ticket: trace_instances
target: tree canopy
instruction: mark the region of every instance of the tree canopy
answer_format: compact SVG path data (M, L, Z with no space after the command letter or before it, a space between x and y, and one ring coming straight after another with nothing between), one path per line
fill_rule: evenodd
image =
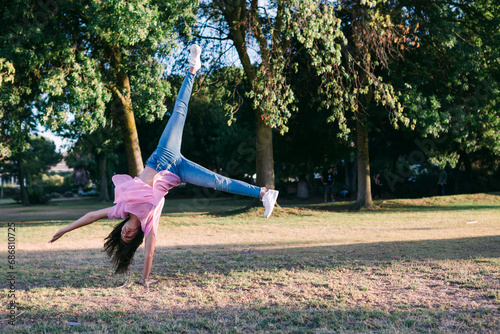
M185 153L207 167L242 178L257 173L257 184L275 188L275 174L282 179L309 173L331 164L345 164L351 171L357 168L357 185L349 181L360 207L371 205L370 184L371 166L390 178L388 183L403 182L409 176L400 167L426 163L455 168L449 179L456 179L464 169L470 179L474 167L497 171L500 165L499 52L500 5L490 0L464 1L365 0L361 1L293 0L201 1L198 8L196 1L118 0L104 2L96 0L56 0L49 2L15 0L1 4L4 29L0 34L1 157L28 149L29 136L38 123L79 140L80 151L90 152L103 164L108 157L127 156L128 173L139 174L144 158L151 152L158 139L147 123L154 120L159 129L168 119L168 108L180 79L166 72L166 61L193 35L204 47L203 58L214 60L201 77L192 99L193 112L186 124ZM227 59L225 47L231 47L237 60ZM238 168L231 167L225 160L236 162Z
M171 2L148 0L125 1L121 0L106 1L88 0L81 1L57 0L46 2L23 0L2 2L2 21L5 27L0 44L1 57L12 63L16 71L11 89L5 98L9 105L4 105L3 109L19 108L30 109L36 107L37 117L43 125L61 133L91 133L101 126L114 121L120 127L127 152L129 170L130 174L138 174L143 168L135 124L135 117L143 117L150 121L163 116L166 111L163 101L170 93L170 85L164 78L163 58L169 56L177 45L177 40L183 36L188 36L194 19L194 1L175 1Z

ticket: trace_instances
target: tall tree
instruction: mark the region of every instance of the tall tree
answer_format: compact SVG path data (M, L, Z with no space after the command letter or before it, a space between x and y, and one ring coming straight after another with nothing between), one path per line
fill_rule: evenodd
M66 161L70 167L78 168L82 168L86 170L90 170L94 175L98 174L97 181L99 188L99 199L102 201L110 201L109 185L109 174L116 156L115 150L120 142L119 137L119 132L117 128L112 126L112 123L109 123L105 126L103 126L91 133L78 136L77 141L68 154ZM96 165L95 168L90 168L90 165Z
M285 12L286 0L268 2L266 6L260 7L257 0L245 1L213 0L215 1L200 1L201 15L205 20L201 27L207 27L214 22L216 26L216 34L212 31L201 37L210 40L230 40L235 48L247 79L251 86L251 91L249 95L252 99L256 121L256 164L257 184L274 190L275 184L273 146L273 127L283 132L287 131L286 122L290 115L293 108L294 95L287 82L284 73L286 64L285 57L287 49L282 38L284 33L283 16ZM251 57L252 47L259 49L257 59Z
M289 38L295 38L302 44L309 55L312 63L321 79L319 91L324 107L331 110L332 114L329 120L339 122L341 138L349 139L351 133L355 132L354 140L357 150L357 172L358 182L356 208L372 207L373 203L371 198L369 152L369 134L374 125L370 120L374 113L385 112L396 127L398 122L409 123L409 119L403 116L401 104L398 100L398 96L390 82L387 70L390 58L398 55L398 45L407 42L402 29L394 24L391 15L394 9L388 1L340 1L335 6L329 1L314 1L292 1L291 11L300 15L287 16L290 20L288 32Z
M14 64L17 76L21 68L30 75L31 103L35 102L42 123L54 130L69 129L63 125L68 123L68 113L72 115L72 129L78 128L82 133L91 132L112 119L119 121L126 150L129 172L133 175L139 174L143 167L135 124L135 116L144 117L149 120L162 117L166 110L162 103L163 99L170 94L170 85L163 79L164 69L162 58L170 55L179 36L188 34L194 19L194 1L186 0L170 2L155 0L113 0L109 1L89 0L78 1L68 0L56 0L48 2L25 0L15 0L2 3L3 22L7 28L2 32L1 55Z
M29 148L21 155L22 162L28 180L27 184L31 187L31 176L41 173L46 173L50 167L55 166L62 158L61 154L56 151L56 147L54 142L42 136L30 136L28 144L29 144ZM22 183L22 180L18 181Z
M30 205L28 194L32 186L32 176L40 173L47 172L50 167L56 165L61 159L61 155L56 152L55 143L43 137L34 136L30 136L23 150L16 150L12 157L13 162L17 167L17 171L18 181L20 185L21 199L23 205Z
M11 64L5 73L8 80L4 79L0 88L0 147L2 150L0 159L4 160L17 161L15 171L19 179L21 194L21 200L23 205L30 205L28 197L28 193L24 182L26 173L22 159L24 153L30 149L29 141L30 135L36 128L37 122L32 110L32 102L35 95L31 87L31 80L30 75L25 72L26 66L22 63L15 69L12 62L6 62Z

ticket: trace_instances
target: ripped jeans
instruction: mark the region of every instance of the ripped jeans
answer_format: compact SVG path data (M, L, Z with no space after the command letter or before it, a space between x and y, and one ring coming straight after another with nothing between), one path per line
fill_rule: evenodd
M231 179L213 172L185 158L180 152L183 130L188 109L188 105L195 76L194 74L188 72L179 91L173 112L163 132L158 144L157 148L146 162L146 166L150 167L159 172L165 170L175 174L180 178L182 182L190 183L199 186L206 187L230 193L260 198L260 194L261 188L249 184L242 181Z

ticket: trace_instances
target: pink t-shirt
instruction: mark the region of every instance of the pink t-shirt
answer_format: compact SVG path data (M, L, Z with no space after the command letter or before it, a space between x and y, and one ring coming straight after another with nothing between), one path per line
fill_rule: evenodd
M152 229L156 237L160 217L164 204L164 197L170 189L180 184L181 182L180 178L176 175L167 171L161 171L155 175L152 187L137 177L133 178L129 175L121 174L114 175L112 180L115 185L115 205L108 212L108 218L112 219L125 218L130 214L137 216L141 223L142 230L146 238Z

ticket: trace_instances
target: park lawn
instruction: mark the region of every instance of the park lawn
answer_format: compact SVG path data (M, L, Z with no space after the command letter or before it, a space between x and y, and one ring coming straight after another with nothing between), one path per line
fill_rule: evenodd
M143 252L141 247L129 274L114 276L102 248L102 241L116 221L105 220L69 233L54 244L46 244L52 234L86 211L106 206L94 201L64 202L28 208L11 205L0 205L0 221L16 223L16 299L18 307L15 327L7 324L7 306L8 286L3 281L1 286L0 332L44 332L57 333L76 332L129 333L133 332L164 333L296 333L368 332L389 333L497 333L500 326L500 196L496 194L477 194L406 200L378 200L379 210L349 212L349 202L318 204L279 200L280 205L269 219L262 219L263 208L247 209L249 201L244 199L218 198L195 200L169 200L162 216L151 277L160 281L147 289L134 283L140 276ZM7 223L3 224L1 248L2 268L7 266Z

